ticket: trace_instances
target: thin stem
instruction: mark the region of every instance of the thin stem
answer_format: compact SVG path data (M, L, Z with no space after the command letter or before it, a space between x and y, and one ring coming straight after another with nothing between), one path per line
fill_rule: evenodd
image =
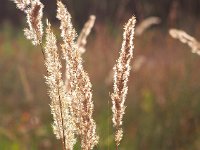
M118 145L116 143L116 150L118 150Z
M119 150L119 142L117 141L115 141L116 145L116 150ZM119 126L117 126L115 132L115 136L117 132L117 130L118 132L120 128L119 127Z
M110 117L109 108L110 110L109 103L109 99L108 101L108 109L107 107L108 111L108 138L109 136L110 124ZM109 150L109 137L107 141L108 146L108 150Z
M63 115L62 111L63 107L62 109L62 103L61 102L59 88L58 90L59 98L60 110L61 118L62 126L62 130L63 138L61 138L62 142L63 150L66 150L65 135L64 132L64 126Z
M41 51L43 55L44 60L46 60L46 59L43 46L41 42L39 45L41 49Z

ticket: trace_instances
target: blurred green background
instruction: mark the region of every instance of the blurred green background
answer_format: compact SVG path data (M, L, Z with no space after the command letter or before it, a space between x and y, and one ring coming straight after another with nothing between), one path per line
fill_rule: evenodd
M112 83L109 77L110 72L115 63L122 41L123 25L132 14L135 14L137 18L137 25L147 17L152 16L158 16L163 22L150 28L141 35L135 37L134 42L135 46L132 70L129 83L129 90L126 102L126 113L124 119L124 136L119 150L200 150L200 56L191 53L190 48L176 40L172 39L168 34L168 29L173 27L182 29L200 40L200 0L194 0L99 0L63 0L72 15L74 25L79 33L84 23L90 14L95 14L97 17L96 23L88 40L86 53L83 55L85 68L89 74L93 87L93 98L95 106L94 117L97 124L97 131L100 137L99 145L94 149L115 149L113 136L111 105L111 100L109 95L112 91ZM50 100L47 94L47 88L45 84L44 75L46 74L43 57L39 48L32 45L30 41L26 40L23 34L23 28L26 27L24 14L15 8L15 4L7 0L1 0L0 7L0 121L0 150L57 150L61 149L60 143L56 140L51 128L52 118L50 111L49 104ZM43 0L45 7L45 18L49 18L53 24L55 33L59 36L59 23L56 19L56 0ZM75 149L80 149L79 143Z

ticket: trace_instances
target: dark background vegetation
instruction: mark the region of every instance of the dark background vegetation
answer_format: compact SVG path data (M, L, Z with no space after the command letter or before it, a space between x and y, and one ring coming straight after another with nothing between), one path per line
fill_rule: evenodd
M74 19L78 26L82 25L90 14L95 14L97 17L99 22L105 23L106 22L113 24L111 25L116 25L120 22L124 22L129 16L133 14L137 16L137 20L139 21L145 18L145 17L154 15L161 17L164 23L165 23L172 19L178 19L175 21L179 21L180 19L184 19L184 20L188 17L192 19L198 18L200 15L200 0L160 0L109 0L83 0L85 1L79 0L63 0L68 6L68 8L73 16ZM0 11L0 22L8 21L15 25L22 25L23 18L19 10L15 9L15 8L11 1L5 0L1 0ZM41 0L45 5L45 9L44 11L46 16L53 21L56 21L55 17L56 7L56 0Z
M140 36L135 37L134 64L139 58L143 58L143 63L140 63L138 69L133 67L130 78L129 87L129 91L126 103L127 106L124 121L124 137L120 147L121 150L200 150L200 73L199 69L200 63L200 56L191 53L190 48L176 40L172 39L168 34L168 28L175 27L184 30L195 37L200 40L200 0L63 0L72 15L74 24L78 32L79 32L90 14L94 14L98 17L95 26L88 40L87 49L86 53L83 55L85 68L88 72L93 86L93 98L95 105L94 117L97 123L97 130L100 137L100 143L96 149L114 149L111 118L112 114L110 110L111 104L109 93L112 92L112 83L106 82L110 72L118 56L118 52L121 46L122 39L123 25L133 13L136 15L138 23L150 16L159 16L163 22L159 25L153 26ZM25 16L20 11L16 9L14 4L8 0L1 0L0 3L0 150L55 150L60 149L60 143L56 140L51 128L52 119L49 106L50 101L47 94L47 89L44 78L45 70L44 63L40 49L32 45L30 41L26 40L22 31L25 26ZM54 25L54 30L59 37L59 32L58 27L59 23L56 19L56 0L43 0L45 7L45 17L49 18ZM76 149L80 149L77 143Z

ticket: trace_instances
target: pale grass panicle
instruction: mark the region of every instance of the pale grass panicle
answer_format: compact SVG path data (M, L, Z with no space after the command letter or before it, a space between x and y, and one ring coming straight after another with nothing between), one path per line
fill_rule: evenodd
M38 45L42 44L43 28L42 19L43 15L43 11L44 5L39 1L41 0L13 0L16 4L17 8L23 11L26 15L28 26L29 27L24 29L24 33L27 39L31 40L33 44L34 45Z
M39 44L42 48L45 60L45 66L47 67L47 71L46 82L49 88L48 92L51 99L51 112L53 116L54 121L53 126L53 130L57 138L62 140L63 150L71 150L76 142L75 134L79 135L81 139L81 145L82 149L88 150L92 149L98 142L98 137L96 134L96 124L92 117L93 110L93 106L91 85L89 78L87 74L83 69L82 63L82 59L79 52L77 43L75 42L76 36L77 38L76 32L71 22L71 16L61 1L57 1L58 8L57 11L57 17L61 23L60 30L61 28L61 36L64 42L61 46L65 51L64 57L66 60L66 70L68 75L69 85L69 89L67 89L62 79L60 59L58 53L58 48L56 44L56 37L52 32L50 28L50 23L47 22L46 37L46 42L44 46L42 43L42 38L43 32L42 27L42 15L43 5L39 0L25 1L16 0L15 2L18 8L22 10L27 16L27 20L29 27L28 29L25 29L25 35L29 38L35 46ZM90 31L87 28L85 35L81 39L85 40L88 35ZM80 41L85 44L81 45L83 46L87 43ZM91 24L89 26L91 29ZM94 20L94 17L91 18Z
M60 24L61 36L63 39L64 43L69 44L69 43L71 44L75 44L74 42L77 36L75 29L74 29L72 24L71 21L71 16L65 7L65 6L61 1L57 1L57 17L60 21L61 25ZM74 47L74 45L70 45L68 46Z
M186 44L191 48L192 52L197 54L200 55L200 42L199 42L193 37L186 33L185 31L176 29L171 29L170 28L169 33L172 37L181 41L181 42Z
M61 36L63 39L64 44L62 44L62 48L65 53L66 65L67 74L68 86L68 93L72 99L72 106L73 118L76 125L77 133L80 136L81 140L81 146L83 150L88 150L93 148L98 142L98 137L96 134L96 124L93 119L92 117L94 106L93 107L92 95L91 84L87 73L84 71L82 61L81 55L76 42L75 41L76 36L76 32L74 28L73 27L71 20L71 16L65 7L62 2L58 1L57 17L60 21L61 23L60 27L61 31Z
M31 1L32 0L12 0L16 5L18 9L22 10L20 11L25 11L26 10L29 5L30 7Z
M132 66L133 70L131 71L135 73L139 71L145 63L146 61L146 57L142 55L140 55L136 57L135 58L131 66ZM105 84L108 85L112 84L113 82L113 74L114 74L113 70L110 70L110 71L105 79Z
M85 46L87 43L87 38L90 33L92 28L93 28L95 21L96 17L94 15L90 15L90 16L87 22L85 23L83 28L77 40L77 45L79 50L81 54L85 53L86 49L85 51Z
M116 131L115 136L115 140L117 143L117 147L119 145L121 140L122 140L123 136L123 132L122 128L120 128Z
M43 44L43 27L42 23L43 11L43 4L38 0L13 0L17 7L27 15L28 28L24 30L27 38L35 45L40 45L44 56L45 65L47 69L47 74L45 77L48 88L48 93L51 100L50 106L53 117L53 131L57 138L61 140L63 148L63 150L72 150L76 142L76 137L79 137L81 141L81 150L91 150L98 144L99 138L96 132L96 124L93 118L94 105L92 99L92 86L88 74L84 69L81 55L85 50L85 46L87 42L87 38L94 24L95 16L92 15L86 23L78 39L77 40L77 35L71 21L71 16L62 2L57 0L57 17L60 22L61 35L63 42L60 47L63 53L63 57L65 60L66 73L65 71L66 78L65 82L62 78L61 70L62 66L60 60L56 38L51 29L51 24L47 21L45 44ZM114 68L114 91L111 96L113 105L112 109L113 113L113 124L116 129L115 136L116 146L118 147L123 136L122 123L122 119L125 112L125 107L124 105L128 89L127 83L130 72L130 63L132 58L134 45L133 44L134 29L136 21L134 15L125 26L124 30L122 47L120 52L120 56Z
M88 20L84 25L84 26L79 35L76 44L77 42L77 46L80 53L81 54L85 53L86 49L85 47L87 43L87 37L88 37L90 33L92 28L93 28L96 18L96 16L92 15L91 14ZM66 67L65 70L66 68L65 79L65 83L67 90L69 87L68 76L68 72ZM64 60L66 56L65 57L66 52L65 49L62 49L63 55Z
M151 16L152 17L145 18L140 24L136 26L135 32L135 36L140 36L149 28L153 25L160 24L161 23L161 19L159 17Z
M62 44L61 45L62 48L61 49L63 54L63 58L66 62L65 71L65 84L68 91L69 96L70 94L70 88L69 77L70 79L69 72L71 67L71 63L68 63L70 58L68 56L70 55L66 55L68 49L72 49L76 46L74 41L77 36L76 32L72 25L71 20L71 16L67 10L64 5L61 1L57 1L57 16L56 16L58 20L60 20L61 25L60 23L61 36L63 40L64 43ZM72 51L68 51L69 54ZM74 84L70 85L73 86L73 85ZM72 96L72 93L71 94Z
M113 69L114 71L114 84L113 88L114 92L111 95L112 103L113 119L112 117L113 125L116 129L115 139L117 147L118 147L122 138L123 132L121 125L122 127L122 122L123 116L125 113L125 105L124 105L127 94L128 88L127 84L129 75L130 73L130 69L131 69L130 65L133 54L133 50L134 46L133 41L134 35L134 31L136 20L134 16L133 16L124 27L123 41L122 46L120 53L120 55Z
M45 77L46 81L47 84L49 88L48 92L51 99L51 103L50 108L51 106L51 112L53 116L54 121L53 125L53 129L55 134L58 139L61 139L66 150L71 150L76 141L74 133L75 133L75 125L73 121L72 116L70 112L71 102L71 98L67 96L67 92L64 83L62 79L61 67L62 67L58 53L58 49L56 43L56 38L54 34L52 32L50 27L50 23L47 22L46 37L46 43L44 48L45 58L45 65L47 69L47 76Z

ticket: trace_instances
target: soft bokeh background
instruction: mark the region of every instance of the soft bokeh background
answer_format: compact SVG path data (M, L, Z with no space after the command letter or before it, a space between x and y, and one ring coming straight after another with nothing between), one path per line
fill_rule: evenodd
M83 55L85 68L88 72L93 86L93 98L95 105L94 117L97 124L97 131L100 136L100 141L97 149L114 149L112 126L111 120L112 114L110 109L111 103L109 95L112 91L112 84L109 80L109 74L118 56L118 52L121 46L122 39L123 25L133 13L136 15L138 24L148 16L158 16L162 20L161 24L153 26L141 35L135 37L135 46L133 63L135 67L132 68L129 85L129 91L126 103L127 107L124 119L124 137L120 147L121 150L200 150L200 56L192 54L189 47L170 37L168 33L168 28L175 27L184 30L195 37L200 40L200 0L95 0L63 0L67 6L73 18L73 21L78 33L90 14L95 14L97 18L96 24L88 40L86 53ZM24 36L22 30L26 26L25 17L22 12L16 9L14 4L8 0L0 0L0 150L56 150L61 149L59 141L56 140L51 128L52 119L49 106L50 101L48 96L44 78L45 73L44 61L40 49L32 45ZM49 18L54 25L54 31L59 36L59 23L56 19L56 0L42 0L45 5L45 18ZM75 149L81 149L77 144Z

